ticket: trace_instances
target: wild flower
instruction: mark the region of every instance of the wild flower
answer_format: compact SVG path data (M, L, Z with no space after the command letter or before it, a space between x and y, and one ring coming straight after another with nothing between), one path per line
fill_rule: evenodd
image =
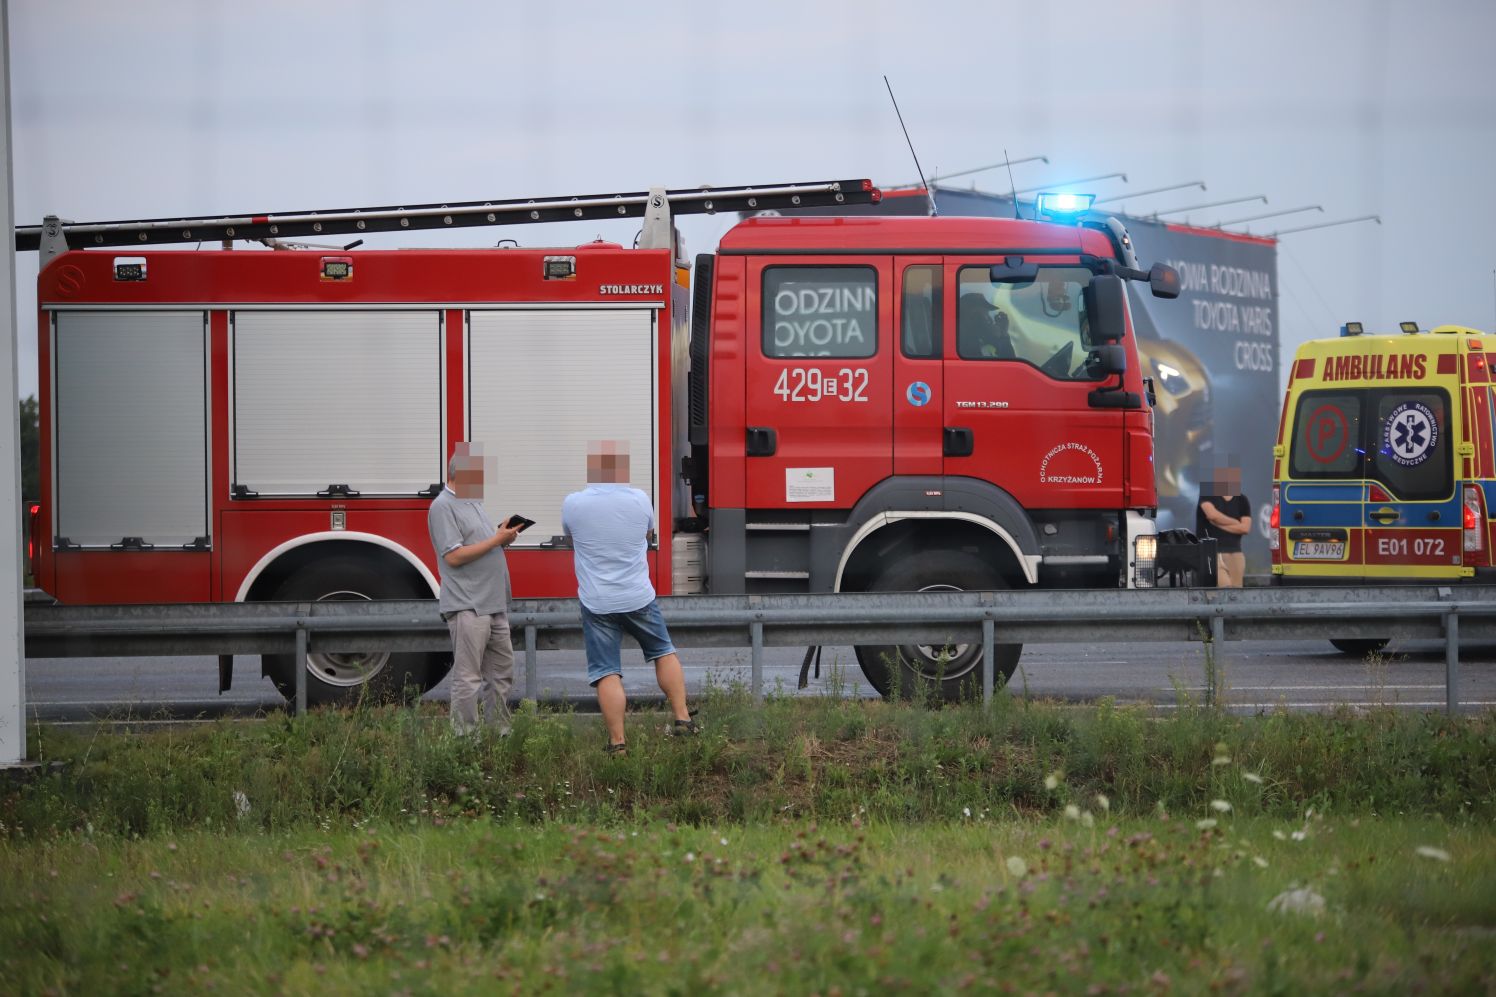
M1045 777L1044 784L1046 790L1053 791L1057 789L1060 783L1060 774L1057 772L1052 772Z
M688 851L684 857L685 862L689 863L693 863L696 857L694 852Z
M1085 827L1089 828L1094 826L1094 818L1091 812L1089 810L1081 812L1081 824Z
M1200 830L1208 830L1217 827L1217 821L1213 818L1205 818L1197 821L1195 827Z
M1262 785L1264 781L1260 775L1252 772L1244 772L1241 773L1243 779L1254 784Z
M1080 812L1078 806L1074 804L1067 804L1064 809L1064 816L1070 820L1080 820Z
M1006 861L1006 867L1010 874L1018 878L1022 878L1027 875L1028 867L1026 862L1022 857L1014 855L1009 857Z
M1220 799L1215 799L1210 802L1210 807L1214 810L1221 813L1228 813L1232 811L1232 804L1226 800Z
M1109 812L1110 808L1110 802L1108 797L1104 794L1098 794L1095 799L1096 804L1102 812Z
M965 818L971 818L971 811L969 807L963 807L962 813Z
M1305 830L1297 830L1292 832L1290 836L1291 840L1296 841L1302 841L1307 838L1307 834Z
M1451 858L1450 854L1444 850L1436 847L1426 846L1418 846L1415 850L1415 854L1419 856L1442 862L1449 862Z
M1316 917L1325 913L1325 902L1323 897L1308 888L1298 888L1281 893L1268 902L1267 909L1272 913L1298 913Z
M724 846L727 846L729 843L728 839L724 836L724 837L719 838L719 843Z
M1282 841L1287 840L1288 838L1287 834L1281 830L1276 829L1272 831L1272 836L1276 839Z

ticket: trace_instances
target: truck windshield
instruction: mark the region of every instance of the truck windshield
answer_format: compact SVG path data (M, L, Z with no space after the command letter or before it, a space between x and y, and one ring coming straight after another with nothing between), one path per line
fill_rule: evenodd
M1446 499L1451 493L1452 449L1448 421L1448 395L1442 390L1411 391L1399 388L1380 389L1345 389L1305 392L1299 399L1294 416L1290 460L1291 477L1301 480L1373 479L1384 485L1395 498L1407 500Z
M1052 378L1062 380L1090 380L1084 364L1094 345L1089 338L1089 322L1082 293L1092 279L1091 271L1079 266L1040 267L1038 278L1028 283L993 283L988 266L963 267L958 274L957 353L962 359L1019 361L1030 364Z

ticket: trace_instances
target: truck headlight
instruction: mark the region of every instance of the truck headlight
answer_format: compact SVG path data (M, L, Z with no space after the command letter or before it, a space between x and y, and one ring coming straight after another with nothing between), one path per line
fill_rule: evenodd
M1133 583L1136 588L1154 587L1156 575L1157 534L1144 534L1134 537L1134 572Z

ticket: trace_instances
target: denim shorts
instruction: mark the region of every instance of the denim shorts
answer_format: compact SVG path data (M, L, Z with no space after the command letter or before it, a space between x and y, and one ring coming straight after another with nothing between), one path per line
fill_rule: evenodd
M630 612L594 614L583 605L581 611L588 668L587 675L589 684L594 686L609 674L621 674L621 650L623 634L627 633L638 642L647 663L676 652L656 601L652 601L644 607Z

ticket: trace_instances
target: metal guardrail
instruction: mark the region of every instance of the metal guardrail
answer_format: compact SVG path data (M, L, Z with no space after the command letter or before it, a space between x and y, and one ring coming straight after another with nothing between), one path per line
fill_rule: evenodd
M1462 639L1496 639L1496 587L1386 587L1346 588L1080 590L663 597L659 602L676 644L691 647L751 647L751 690L761 696L764 646L918 643L983 644L983 700L992 696L994 642L1207 642L1218 664L1227 641L1368 638L1443 640L1445 646L1447 710L1453 715L1459 708L1459 647ZM433 600L371 602L262 603L79 607L27 603L25 610L25 646L27 657L77 657L107 655L292 654L298 657L297 709L305 710L305 655L310 652L450 651L450 637ZM537 651L583 648L580 618L576 600L514 600L508 613L517 651L524 650L524 697L538 696ZM1214 700L1212 669L1207 677L1207 696Z

